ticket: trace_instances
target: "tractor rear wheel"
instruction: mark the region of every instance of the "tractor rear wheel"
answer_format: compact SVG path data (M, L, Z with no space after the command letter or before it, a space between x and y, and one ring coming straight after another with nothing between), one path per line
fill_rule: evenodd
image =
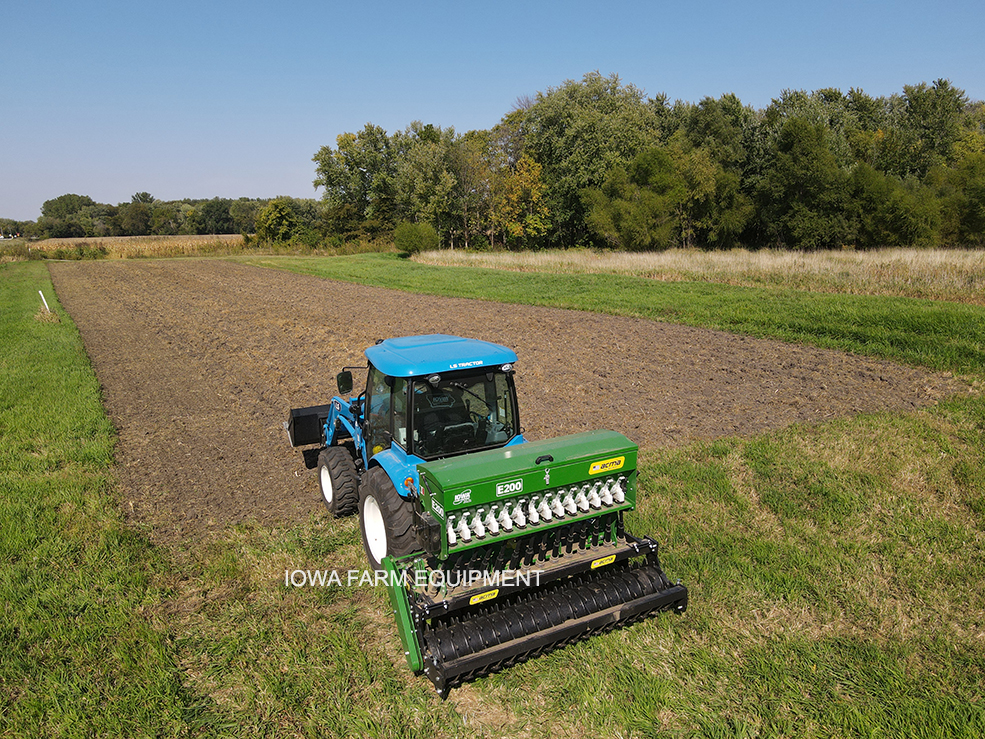
M376 467L366 470L359 488L360 496L360 520L363 542L370 565L375 571L383 570L382 561L385 556L403 556L420 550L414 524L414 512L412 502L401 498L389 477L382 468Z
M353 457L344 446L332 446L321 450L318 460L319 483L324 503L329 512L337 518L354 513L358 505L358 475Z

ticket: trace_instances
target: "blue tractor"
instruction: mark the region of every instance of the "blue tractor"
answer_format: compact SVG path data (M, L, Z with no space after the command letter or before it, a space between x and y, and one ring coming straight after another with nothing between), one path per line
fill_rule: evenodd
M514 379L516 352L494 343L445 335L429 335L386 339L365 350L368 372L364 391L352 397L352 367L337 375L339 393L329 404L291 410L287 428L292 446L315 446L321 496L333 517L357 512L369 566L384 574L409 667L425 673L443 696L451 686L552 648L660 611L683 612L687 606L687 588L670 582L659 565L656 541L626 533L622 515L635 507L637 446L618 432L597 431L531 442L522 435Z

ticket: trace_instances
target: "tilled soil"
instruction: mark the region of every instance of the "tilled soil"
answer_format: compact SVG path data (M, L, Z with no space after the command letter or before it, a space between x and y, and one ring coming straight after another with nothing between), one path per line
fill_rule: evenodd
M205 535L251 519L271 525L293 522L321 510L315 474L305 468L300 450L290 448L283 426L290 408L326 403L335 392L334 376L343 365L364 365L362 350L380 338L423 333L459 334L505 344L518 352L517 383L525 435L533 440L604 427L620 431L647 449L730 435L749 435L799 422L814 422L864 412L917 409L965 388L953 378L869 358L697 328L574 311L422 296L213 260L51 263L50 269L59 298L78 326L104 391L106 408L119 431L117 477L125 515L151 526L152 538L161 543Z

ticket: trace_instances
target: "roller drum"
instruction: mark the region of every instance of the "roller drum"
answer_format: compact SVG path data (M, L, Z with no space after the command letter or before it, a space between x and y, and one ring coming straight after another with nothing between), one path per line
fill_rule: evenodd
M665 610L683 612L687 606L687 589L680 585L672 585L657 564L651 564L609 573L605 576L563 585L483 615L430 629L424 635L425 673L443 696L447 688L470 678L480 676L590 635L608 630L621 623L631 623L653 613Z

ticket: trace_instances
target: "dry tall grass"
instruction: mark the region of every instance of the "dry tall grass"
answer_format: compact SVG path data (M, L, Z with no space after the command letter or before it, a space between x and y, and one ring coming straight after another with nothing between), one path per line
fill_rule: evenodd
M42 251L51 254L60 250L71 251L79 248L91 251L105 249L107 258L138 258L161 257L196 256L236 252L242 250L244 240L241 234L226 235L131 236L123 237L71 238L48 239L31 245L31 249Z
M354 241L336 245L319 244L314 246L294 244L273 244L252 240L248 245L242 235L170 235L164 236L102 237L49 239L21 247L13 257L22 258L31 254L27 250L42 251L49 258L161 258L191 256L229 256L247 252L251 254L282 254L336 256L395 251L392 241L383 239Z
M740 249L723 252L705 252L694 250L673 250L657 253L602 253L585 250L530 252L497 252L433 251L414 256L415 261L432 265L482 267L520 271L535 271L557 273L608 273L630 275L665 281L704 281L743 286L772 286L828 292L916 297L980 304L985 304L985 250L895 249L852 251L796 252L769 250L751 251Z

